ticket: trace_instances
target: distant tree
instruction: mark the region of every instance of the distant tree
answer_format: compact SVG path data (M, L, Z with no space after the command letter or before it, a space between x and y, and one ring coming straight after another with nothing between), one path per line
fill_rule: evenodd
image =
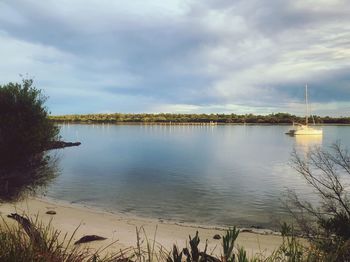
M58 138L59 128L48 119L48 110L44 105L46 98L40 91L34 87L32 79L23 79L21 83L9 83L4 85L0 85L0 169L6 165L15 163L24 159L42 152L48 147L50 143Z

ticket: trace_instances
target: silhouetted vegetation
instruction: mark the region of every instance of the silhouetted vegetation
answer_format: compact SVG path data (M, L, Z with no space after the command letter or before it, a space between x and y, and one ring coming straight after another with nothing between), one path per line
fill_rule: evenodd
M48 118L48 112L44 104L46 99L39 90L33 86L33 80L29 79L23 79L22 83L9 83L0 87L0 201L16 200L22 193L29 190L32 191L36 187L45 185L49 181L55 176L56 172L55 160L51 158L43 152L57 140L59 129Z
M33 80L29 79L23 79L22 83L9 83L0 87L0 167L7 165L11 165L36 154L44 151L52 141L57 140L59 131L57 127L48 118L48 113L47 109L44 105L46 97L42 95L41 91L37 89L33 86Z
M33 261L58 262L71 261L130 262L154 262L158 261L175 262L180 262L184 261L191 262L242 262L265 261L304 261L295 259L296 254L300 257L304 256L302 247L295 244L299 241L294 236L291 241L288 235L284 241L283 245L270 256L264 256L263 253L254 255L249 259L244 247L240 247L236 244L236 240L239 234L239 230L232 228L228 229L222 237L221 250L221 254L216 256L208 252L207 247L207 240L203 251L199 246L201 241L198 233L193 237L189 236L189 243L186 247L180 248L174 245L171 251L156 243L156 239L149 240L143 228L136 228L136 235L137 239L135 247L126 248L118 252L102 255L104 249L95 251L91 250L87 246L73 245L73 240L78 229L70 236L65 235L62 239L61 232L54 230L50 224L46 226L39 222L37 219L33 220L27 217L16 214L12 214L8 216L18 221L18 226L10 226L6 223L0 227L0 261L16 261L20 262ZM141 236L142 231L145 234Z
M350 152L337 143L327 151L318 147L314 148L303 158L294 151L293 158L293 166L313 188L320 200L320 205L316 206L309 202L303 200L294 192L290 192L288 207L299 226L304 236L309 240L310 244L318 255L323 257L325 261L350 261L350 197L349 193L350 171Z
M73 236L69 237L66 235L62 236L61 232L53 229L51 225L44 225L37 220L31 220L30 218L21 216L17 214L12 214L10 217L15 219L19 222L18 226L10 226L8 223L4 222L0 225L0 261L33 262L70 262L93 261L97 261L97 254L90 252L86 249L79 249L79 247L72 247L71 244Z
M239 124L243 123L260 124L290 124L294 122L299 123L304 123L306 118L284 113L280 113L265 115L259 115L247 114L243 115L231 114L169 114L165 113L155 114L126 114L116 113L114 114L96 114L76 115L50 116L50 119L56 122L72 122L95 123L162 123L166 124L187 123L208 123L212 122L221 123L235 123ZM328 117L313 116L315 123L322 124L350 124L350 117Z
M17 226L10 226L6 223L0 224L0 261L16 261L20 262L29 261L51 262L62 261L69 261L132 262L183 262L181 261L193 262L300 262L339 261L334 259L335 257L328 256L311 246L306 246L302 244L302 240L294 234L293 227L283 224L281 229L282 243L277 249L270 254L266 254L264 250L256 253L247 253L246 249L242 246L237 245L236 241L240 231L234 227L227 230L221 238L221 244L217 245L220 251L216 256L208 251L208 241L205 241L204 250L199 247L201 240L198 233L193 237L189 236L188 244L183 249L174 244L172 249L168 250L156 241L156 234L153 240L149 240L143 228L136 228L136 239L135 247L131 247L123 249L118 252L114 252L103 255L103 251L115 243L112 243L104 248L96 251L83 245L73 245L73 241L78 230L78 227L71 236L66 235L62 238L61 232L54 230L50 224L46 226L39 222L37 219L33 220L28 217L15 214L8 215L19 223Z

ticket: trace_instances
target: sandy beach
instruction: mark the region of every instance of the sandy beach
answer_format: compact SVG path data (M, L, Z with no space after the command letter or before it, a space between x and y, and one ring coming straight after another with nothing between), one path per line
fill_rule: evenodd
M51 222L54 228L71 235L78 226L79 228L74 237L74 241L85 235L99 235L107 238L107 240L91 242L88 246L94 249L104 247L112 243L114 243L108 248L108 252L118 251L131 246L136 246L136 228L142 228L141 238L145 239L145 232L149 240L153 240L155 235L156 243L169 250L173 244L177 244L181 248L186 246L189 235L194 236L198 229L201 240L200 248L204 248L205 240L208 239L208 251L220 256L221 250L221 240L212 239L215 234L224 235L224 229L216 228L207 228L202 226L188 225L183 225L150 219L146 219L119 214L110 213L86 207L73 205L40 198L29 198L29 199L16 203L0 205L0 215L9 223L15 223L6 217L10 213L16 212L20 214L26 214L32 217L38 216L40 221L47 223ZM259 233L241 232L238 238L237 244L244 247L250 254L261 252L265 254L269 254L280 244L282 240L280 236L265 231ZM50 210L56 211L55 215L45 214Z

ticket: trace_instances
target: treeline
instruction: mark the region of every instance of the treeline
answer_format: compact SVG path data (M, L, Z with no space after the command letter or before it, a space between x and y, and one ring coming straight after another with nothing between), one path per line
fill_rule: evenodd
M219 123L241 123L264 124L289 124L294 122L299 123L305 123L305 118L286 113L280 113L265 115L261 115L247 114L243 115L233 114L172 114L168 113L150 114L130 114L114 113L112 114L90 114L80 115L76 114L72 115L50 116L50 119L56 122L73 122L96 123L175 123L208 123L212 122ZM350 124L350 117L333 117L325 116L327 117L313 116L315 123L322 124ZM312 122L312 118L310 118L310 122Z

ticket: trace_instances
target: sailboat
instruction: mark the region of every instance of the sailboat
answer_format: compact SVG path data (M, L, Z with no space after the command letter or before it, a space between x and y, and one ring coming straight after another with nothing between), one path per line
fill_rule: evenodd
M309 126L309 118L310 112L309 114L308 95L308 87L306 84L305 89L305 96L306 110L305 125L301 124L295 124L293 121L293 126L294 128L290 130L287 134L294 136L295 135L315 135L319 136L323 134L323 130L321 129L314 128ZM313 125L315 125L315 122L313 117L312 116L313 121Z

